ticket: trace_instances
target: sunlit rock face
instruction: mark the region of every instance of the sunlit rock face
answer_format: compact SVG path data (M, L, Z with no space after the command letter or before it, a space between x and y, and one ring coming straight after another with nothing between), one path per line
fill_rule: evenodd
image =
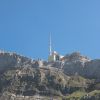
M92 60L87 57L82 55L78 52L75 52L71 54L65 56L65 62L63 68L64 72L69 75L75 75L73 74L77 73L82 76L90 78L95 78L99 79L100 77L100 59L98 59Z
M77 61L83 62L87 62L91 60L87 57L82 55L78 52L73 52L72 54L68 54L64 56L65 61L72 62L79 62Z
M53 61L52 62L46 61L40 59L36 60L33 60L27 57L14 53L4 52L0 51L0 96L0 100L19 100L23 99L27 100L32 96L37 96L37 93L42 96L49 96L51 95L58 96L62 97L61 96L73 93L77 91L84 90L87 94L87 90L90 92L96 89L100 89L99 82L100 84L100 59L92 60L87 57L82 55L78 52L73 52L75 53L65 55L63 58L63 60ZM90 89L91 85L94 88ZM26 98L29 97L28 99Z
M84 72L85 67L86 69L85 65L86 67L87 63L92 62L90 61L92 60L87 57L82 55L78 52L73 52L72 54L68 54L63 57L63 61L51 62L48 63L49 66L50 64L50 66L58 68L63 70L65 74L70 75L75 75L73 74L77 73L81 75L85 75Z
M0 51L0 70L11 68L20 67L29 66L38 67L39 66L38 61L34 60L31 59L24 56L19 55L15 53L3 52Z
M22 67L29 67L29 66L34 68L43 67L47 68L50 67L48 68L52 67L60 69L62 69L63 70L65 74L70 75L74 75L75 73L79 73L78 74L86 77L90 77L99 78L100 76L100 61L99 59L93 60L92 60L87 57L82 55L78 52L75 52L71 54L68 54L64 56L64 59L63 64L61 61L51 62L44 61L40 60L33 60L29 58L19 55L15 53L12 53L0 51L0 71L11 68ZM50 68L52 69L54 68Z
M86 63L90 62L91 60L87 57L82 55L78 52L73 52L75 53L65 55L64 58L64 62L63 69L66 74L70 75L74 75L76 73L83 75L83 71L86 65Z

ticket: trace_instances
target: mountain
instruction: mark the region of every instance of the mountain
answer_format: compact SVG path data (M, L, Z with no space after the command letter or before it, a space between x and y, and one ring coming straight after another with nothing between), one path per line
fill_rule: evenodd
M0 52L0 100L36 100L36 98L40 98L40 100L50 100L50 98L54 100L100 100L100 60L98 59L92 60L87 57L82 55L78 52L73 52L75 53L65 55L63 59L63 61L50 62L39 59L37 60L33 60L27 57L19 55L15 53L5 52Z
M92 78L99 79L100 77L100 72L99 74L100 70L100 59L98 59L92 60L85 56L83 56L79 53L77 52L75 52L69 55L66 55L65 57L65 61L63 67L64 73L66 73L68 75L74 75L76 73L84 77L88 78Z

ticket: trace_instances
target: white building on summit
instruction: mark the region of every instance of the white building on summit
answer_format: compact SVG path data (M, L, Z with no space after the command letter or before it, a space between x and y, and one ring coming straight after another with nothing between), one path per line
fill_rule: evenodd
M52 45L51 38L51 34L50 34L49 47L49 55L48 60L49 62L54 61L52 62L59 61L64 57L62 56L60 56L57 52L52 50Z

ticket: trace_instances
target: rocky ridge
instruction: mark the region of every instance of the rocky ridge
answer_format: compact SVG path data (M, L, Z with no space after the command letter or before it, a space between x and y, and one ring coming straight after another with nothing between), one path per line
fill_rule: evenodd
M65 55L63 61L51 62L40 60L33 60L29 58L19 55L15 53L4 52L0 52L0 93L1 95L0 100L10 100L14 100L11 98L15 98L15 100L21 100L23 95L25 97L24 100L28 100L27 98L29 98L26 96L32 97L30 100L36 100L34 99L35 97L33 96L40 95L42 99L42 97L47 98L42 100L49 100L49 97L52 96L60 98L64 98L67 95L69 95L76 92L77 91L85 91L86 94L95 90L99 90L100 88L100 84L99 86L100 80L99 81L100 75L100 59L92 60L85 56L82 56L79 52L75 52L71 54ZM20 98L21 96L21 99L17 99ZM61 100L63 99L58 99ZM70 99L73 100L75 99Z

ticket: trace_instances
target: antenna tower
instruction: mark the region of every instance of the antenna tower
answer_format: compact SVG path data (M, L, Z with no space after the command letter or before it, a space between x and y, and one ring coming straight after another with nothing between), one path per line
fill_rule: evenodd
M52 43L51 38L51 34L50 32L49 43L49 54L51 57L52 53Z

